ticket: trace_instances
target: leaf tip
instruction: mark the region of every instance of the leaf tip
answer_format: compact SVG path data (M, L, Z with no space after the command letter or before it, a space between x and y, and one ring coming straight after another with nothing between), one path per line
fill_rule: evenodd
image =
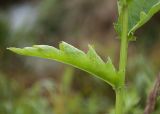
M8 50L15 53L19 54L23 54L21 52L22 49L20 48L10 47L6 49Z
M8 47L10 48L5 48L10 51L15 51L19 49L14 47Z

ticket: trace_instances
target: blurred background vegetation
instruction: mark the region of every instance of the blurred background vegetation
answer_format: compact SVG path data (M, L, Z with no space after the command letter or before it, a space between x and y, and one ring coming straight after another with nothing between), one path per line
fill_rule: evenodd
M119 40L114 30L113 25L117 18L116 0L35 0L1 0L0 3L0 114L114 114L113 106L115 100L115 96L112 88L100 80L92 77L88 74L79 70L53 61L40 59L31 57L23 57L12 53L6 50L6 47L12 47L10 46L18 47L31 46L34 44L44 44L58 47L59 41L65 41L87 52L87 45L90 44L94 45L99 55L105 60L110 56L117 68L118 65L119 51ZM129 48L129 56L128 61L126 86L128 93L126 96L125 114L142 114L146 103L146 98L153 85L156 76L160 70L160 13L158 13L135 34L138 37L136 42L131 42ZM160 110L160 101L157 101L156 108L154 114L159 114Z

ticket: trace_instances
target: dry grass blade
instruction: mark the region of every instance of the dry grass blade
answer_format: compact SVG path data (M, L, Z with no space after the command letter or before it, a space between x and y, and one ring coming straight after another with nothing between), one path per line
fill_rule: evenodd
M145 109L144 114L152 114L154 110L155 106L159 91L160 91L160 72L157 78L153 89L150 93L147 99L147 103Z

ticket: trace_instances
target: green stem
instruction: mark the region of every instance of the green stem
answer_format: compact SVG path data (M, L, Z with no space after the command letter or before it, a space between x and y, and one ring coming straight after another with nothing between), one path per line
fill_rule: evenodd
M116 111L115 109L116 113L117 114L124 114L124 109L123 111L124 107L124 88L118 88L120 89L116 89Z
M123 72L123 75L121 76L124 76L123 80L125 77L125 73L126 65L127 57L128 43L128 8L126 4L122 10L122 28L121 41L120 56L119 71Z
M119 70L118 81L118 85L116 89L116 110L115 108L116 114L124 114L124 102L125 86L125 74L126 66L127 58L128 42L128 9L127 4L128 3L124 2L121 14L122 28L121 41L120 56Z

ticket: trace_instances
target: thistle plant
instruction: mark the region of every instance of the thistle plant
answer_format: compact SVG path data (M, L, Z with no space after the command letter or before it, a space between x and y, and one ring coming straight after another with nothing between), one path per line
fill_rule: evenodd
M118 11L118 16L119 16L117 21L114 25L116 33L117 32L121 45L120 49L119 68L116 69L111 60L108 56L108 62L104 62L98 55L94 49L91 45L87 46L89 47L87 54L82 51L76 48L71 45L64 42L61 42L58 49L54 47L45 45L34 45L33 47L17 48L12 47L7 49L12 51L21 55L32 56L53 60L67 64L80 69L87 72L111 85L114 90L116 95L115 112L117 114L123 114L124 112L123 108L125 101L124 95L128 93L125 89L125 77L127 56L128 46L129 42L134 40L136 39L135 34L136 30L138 29L150 20L152 16L160 10L160 0L119 0L117 1Z

